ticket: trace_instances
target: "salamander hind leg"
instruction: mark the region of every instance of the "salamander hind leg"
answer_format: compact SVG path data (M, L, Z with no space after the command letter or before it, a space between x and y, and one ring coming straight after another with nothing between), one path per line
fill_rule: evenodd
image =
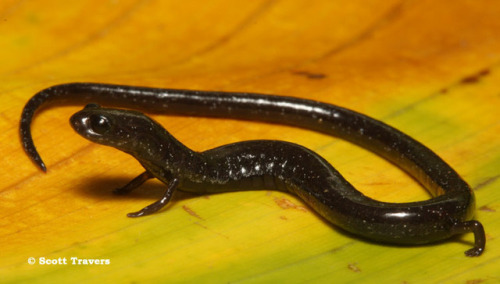
M130 213L127 214L128 217L139 217L149 215L156 212L162 208L166 205L167 205L179 183L179 179L175 178L168 183L168 187L161 199L145 207L139 211Z
M112 192L118 195L122 195L130 193L133 190L137 188L142 185L145 181L154 177L149 171L145 171L145 172L141 174L129 182L129 183L122 187L118 188L117 188Z
M479 256L484 252L486 240L485 233L484 229L481 223L475 220L470 220L472 221L467 221L455 224L452 229L453 234L461 234L470 232L474 233L475 242L474 247L466 251L465 250L465 255L470 257Z

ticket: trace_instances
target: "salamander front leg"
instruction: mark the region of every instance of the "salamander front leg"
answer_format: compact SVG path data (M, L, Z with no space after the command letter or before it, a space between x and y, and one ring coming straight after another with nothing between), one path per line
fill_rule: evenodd
M477 256L481 255L484 251L486 240L484 229L481 223L475 220L470 220L472 221L468 221L455 224L452 229L454 234L460 234L472 232L474 233L475 243L473 248L465 251L465 255L470 257Z
M122 187L114 190L113 193L120 195L128 194L129 193L140 186L146 181L154 177L149 171L145 171L145 172L141 174L129 182L129 183Z
M156 212L162 208L168 203L172 196L179 183L179 179L175 178L174 178L169 182L168 187L161 199L145 207L141 210L136 212L128 213L127 216L130 217L139 217L147 215L149 215Z

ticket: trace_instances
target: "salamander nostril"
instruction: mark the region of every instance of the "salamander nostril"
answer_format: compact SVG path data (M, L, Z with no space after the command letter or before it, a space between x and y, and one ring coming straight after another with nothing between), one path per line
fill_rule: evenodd
M87 104L84 108L85 109L91 109L100 108L100 105L95 103L91 103Z

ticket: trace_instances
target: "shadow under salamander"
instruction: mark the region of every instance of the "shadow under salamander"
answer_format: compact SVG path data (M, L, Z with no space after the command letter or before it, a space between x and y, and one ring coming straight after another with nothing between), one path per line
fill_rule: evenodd
M104 202L111 200L136 199L138 202L138 206L146 206L143 200L147 200L152 203L160 198L166 189L166 185L157 180L153 179L148 181L130 193L123 195L115 194L114 190L127 184L133 178L129 177L96 177L90 179L84 180L75 187L80 194L97 199ZM399 248L412 247L430 247L452 241L460 243L469 246L475 243L462 239L463 235L451 237L451 239L429 244L417 245L397 245L377 242L360 237L353 234L342 229L332 225L311 209L304 204L305 207L308 208L308 212L313 214L318 218L318 222L322 222L326 225L332 228L333 232L343 235L356 241L387 247ZM181 201L199 197L204 195L186 192L177 189L168 205L155 214L164 214L168 212L168 208ZM333 244L332 252L333 254L344 247L338 247ZM148 218L146 216L141 218Z
M97 199L101 201L127 199L137 199L139 207L146 200L153 202L159 199L164 193L167 188L166 185L155 179L147 181L142 185L128 194L115 194L113 190L122 187L132 180L132 177L95 177L81 181L75 188L80 194ZM176 191L174 194L170 203L175 203L183 200L197 197L202 195L180 191Z

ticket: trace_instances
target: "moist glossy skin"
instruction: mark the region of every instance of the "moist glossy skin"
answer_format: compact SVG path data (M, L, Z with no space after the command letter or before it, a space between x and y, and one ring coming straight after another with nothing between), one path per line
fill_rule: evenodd
M453 169L429 149L405 134L379 121L358 113L334 105L296 98L256 94L209 92L81 83L53 86L40 92L30 99L23 111L20 128L24 148L33 161L45 170L45 166L36 151L30 133L30 123L37 109L50 102L63 103L94 102L121 107L173 114L212 116L265 121L292 125L332 134L366 148L384 157L405 170L422 184L434 197L430 200L408 203L387 203L370 199L352 187L330 164L313 152L295 144L277 141L250 141L227 145L200 153L193 152L178 141L154 121L137 112L101 108L96 105L91 105L73 116L71 120L73 126L81 135L94 142L114 147L133 155L147 170L117 192L127 193L154 176L167 184L168 188L161 199L138 212L130 213L131 217L143 216L155 212L164 206L177 188L188 191L205 193L243 190L272 189L290 192L298 196L328 221L350 232L374 240L396 244L423 244L446 239L454 235L473 232L475 236L475 246L466 252L466 256L477 256L483 252L485 244L484 229L478 221L472 220L475 204L472 191Z

